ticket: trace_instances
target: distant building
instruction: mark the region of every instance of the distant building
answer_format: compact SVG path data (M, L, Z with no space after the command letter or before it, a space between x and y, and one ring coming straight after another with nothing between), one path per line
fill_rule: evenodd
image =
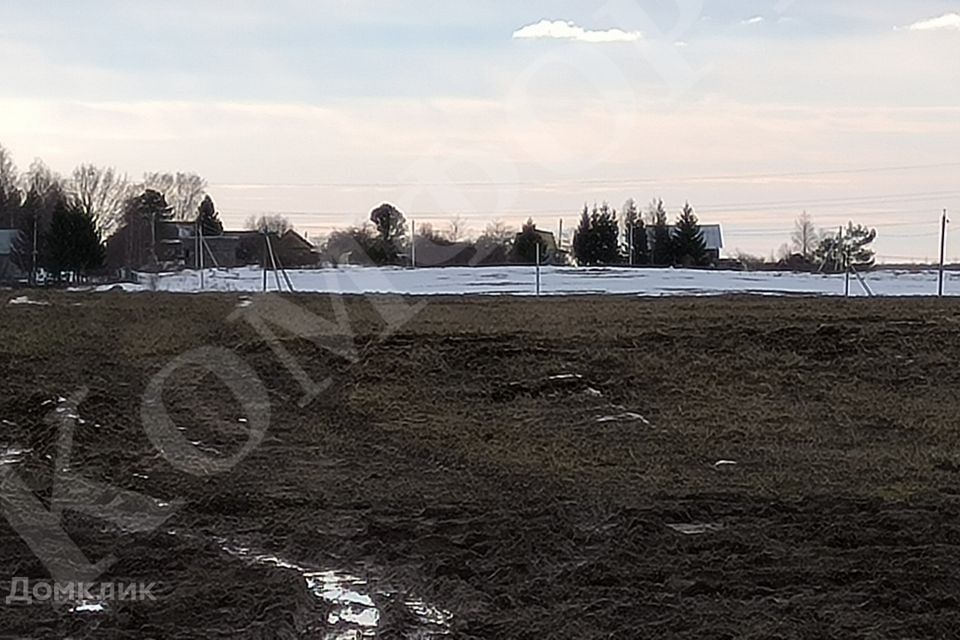
M707 259L710 264L717 264L720 260L723 247L723 241L722 226L718 224L699 225L705 242ZM656 244L655 227L647 225L648 245L651 255ZM672 238L676 233L676 226L671 224L668 228Z
M477 250L473 242L451 242L418 236L414 239L417 267L426 267L467 266L473 264L477 254Z
M225 231L220 235L204 236L203 264L207 267L232 268L245 265L271 263L267 255L264 234L258 231ZM169 221L159 223L156 250L158 263L165 268L187 268L194 269L199 267L197 228L196 222ZM314 245L294 230L288 230L283 235L269 234L272 249L281 266L288 267L310 266L318 262Z
M562 264L564 261L564 255L559 249L554 233L539 229L533 229L542 241L545 251L545 255L540 257L543 264ZM516 246L516 241L520 239L523 234L522 231L516 235L514 243Z
M19 230L13 229L0 229L0 282L14 282L24 277L25 275L15 263L13 257L16 240L19 235Z

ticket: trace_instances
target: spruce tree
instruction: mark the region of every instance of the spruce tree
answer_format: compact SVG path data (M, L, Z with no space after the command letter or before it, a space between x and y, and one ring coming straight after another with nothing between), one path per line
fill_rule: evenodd
M19 211L19 218L17 226L19 233L14 243L11 259L22 271L28 273L28 280L31 286L36 284L37 271L42 265L45 259L44 232L44 199L37 189L30 189Z
M90 271L102 267L104 259L104 247L94 216L85 212L79 205L62 200L54 209L49 230L45 233L45 247L44 266L57 281L61 281L65 273L76 279L85 275Z
M529 219L523 226L520 234L518 234L511 253L511 261L520 264L537 264L538 247L539 245L539 255L541 264L546 263L549 257L546 254L547 248L547 244L540 235L533 220Z
M198 216L197 220L201 227L204 236L218 236L223 234L223 225L220 219L214 203L210 196L206 195L198 208Z
M662 199L657 199L651 204L650 215L654 230L653 237L654 243L651 253L652 262L654 266L671 266L674 262L673 240L669 227L667 214Z
M649 263L647 229L635 201L631 198L624 205L623 213L624 217L624 227L623 231L624 237L623 250L628 265L645 265Z
M593 240L592 227L590 215L587 205L584 205L579 224L573 239L573 254L575 259L579 265L583 266L592 264L594 252L593 247Z
M617 220L617 212L605 202L599 209L595 208L591 220L592 229L595 247L593 258L593 264L602 265L618 264L621 260L621 256L619 244L619 226Z
M697 216L688 201L678 218L673 239L674 259L675 263L688 267L693 266L706 266L706 246Z

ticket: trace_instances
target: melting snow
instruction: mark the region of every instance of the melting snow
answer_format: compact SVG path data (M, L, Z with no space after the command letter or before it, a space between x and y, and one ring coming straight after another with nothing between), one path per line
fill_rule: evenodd
M8 304L13 305L22 305L45 306L50 306L50 303L41 301L35 301L31 299L24 295L9 300Z
M652 423L643 416L634 412L627 412L619 414L601 417L597 418L597 423L630 422L636 422L638 421L647 426L652 426Z
M678 533L691 536L696 535L703 535L709 533L714 533L723 530L723 525L714 523L706 523L702 524L668 524L667 527Z
M765 295L815 295L842 296L844 291L844 275L792 273L657 269L544 267L542 271L542 287L544 295L620 294L629 295L664 296L690 295L702 296L742 293ZM450 295L467 294L532 296L536 294L535 267L464 267L411 269L344 267L324 269L287 270L296 291L355 294L372 293L426 295ZM873 292L881 296L929 296L937 293L937 275L935 271L882 270L868 273L864 276ZM189 271L140 276L143 284L104 285L93 290L193 292L199 291L199 274ZM258 292L262 290L262 272L256 267L208 272L204 290L227 292ZM960 273L948 273L948 295L960 295ZM855 284L852 294L865 297L865 292Z

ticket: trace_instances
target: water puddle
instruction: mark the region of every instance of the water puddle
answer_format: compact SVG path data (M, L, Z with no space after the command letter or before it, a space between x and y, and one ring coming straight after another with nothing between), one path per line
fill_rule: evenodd
M381 622L382 614L375 598L394 596L390 592L372 591L367 580L346 572L335 570L323 570L306 567L271 554L259 553L248 547L232 544L223 539L218 539L222 549L228 554L257 564L288 569L298 572L305 581L310 592L330 607L325 623L329 627L324 636L324 640L354 640L358 638L376 638ZM431 640L451 635L452 613L417 599L409 598L404 600L403 604L417 622L417 626L406 636L418 640Z
M0 454L0 465L12 465L21 462L23 456L32 452L30 449L22 449L15 447L9 447Z
M668 528L678 533L689 536L694 536L703 535L711 533L716 533L724 529L723 524L713 523L692 523L688 524L667 524Z
M639 422L647 426L652 426L652 423L642 415L634 412L626 412L618 414L599 417L596 421L598 424L602 424L624 422Z

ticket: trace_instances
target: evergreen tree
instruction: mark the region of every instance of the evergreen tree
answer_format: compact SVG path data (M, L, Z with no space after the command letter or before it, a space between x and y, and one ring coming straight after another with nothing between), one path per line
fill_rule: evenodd
M656 199L651 205L649 214L654 231L653 236L654 243L650 254L654 266L671 266L674 262L673 240L670 232L667 214L662 199Z
M617 212L604 202L599 209L595 207L591 217L592 230L595 237L595 252L593 258L593 264L604 265L617 264L621 262L621 255L619 243L619 225L617 221Z
M45 212L44 199L37 189L31 188L20 209L17 227L20 231L13 246L12 257L13 262L24 272L29 274L28 279L31 286L36 284L37 271L42 265L46 257L44 244Z
M53 212L50 227L45 236L46 254L44 258L44 266L53 277L60 282L65 272L75 279L85 275L90 271L102 267L104 259L104 248L100 233L94 216L85 212L80 205L62 200Z
M548 248L546 243L539 233L533 220L529 219L523 226L514 243L511 253L511 262L519 264L536 264L537 261L538 245L541 264L545 263L549 260L546 254Z
M201 228L204 236L218 236L223 234L223 225L216 210L214 202L210 196L206 195L198 207L198 216L197 221Z
M580 223L574 237L574 254L577 261L581 266L612 264L620 262L621 257L619 243L619 229L616 212L605 203L601 207L594 206L592 213L585 207L581 217Z
M371 258L378 264L397 264L402 247L403 239L406 234L406 221L402 212L392 205L384 203L370 213L370 219L376 227L379 235L379 241L376 246L371 248Z
M840 272L844 271L848 265L861 269L872 267L875 261L875 252L869 247L876 240L877 232L860 225L854 225L851 221L843 232L842 238L835 235L826 234L822 236L816 255L818 262L826 268Z
M706 246L697 216L689 203L685 203L684 207L678 218L673 239L674 262L687 267L694 266L706 266Z
M645 265L649 263L647 229L634 200L630 198L624 205L624 245L623 249L627 264L632 265Z
M112 257L113 265L136 269L156 263L156 240L160 237L159 230L160 223L173 219L173 211L162 194L152 189L147 189L140 195L129 199L124 208L121 227L113 234L107 245Z
M594 244L594 238L589 210L585 203L581 216L579 224L574 234L572 247L575 260L582 266L592 264L592 258L595 253Z

